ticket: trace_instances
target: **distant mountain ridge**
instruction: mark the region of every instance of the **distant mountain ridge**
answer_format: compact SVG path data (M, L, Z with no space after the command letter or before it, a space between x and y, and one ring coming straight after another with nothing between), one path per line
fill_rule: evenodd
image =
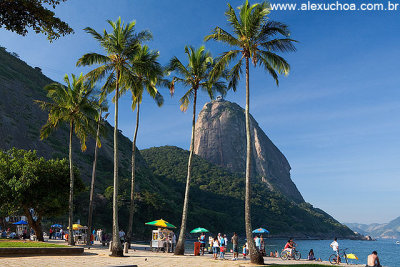
M369 235L374 238L389 239L400 239L400 217L398 217L388 223L379 224L377 223L370 224L350 223L343 223L346 225L351 229L354 231L364 235Z

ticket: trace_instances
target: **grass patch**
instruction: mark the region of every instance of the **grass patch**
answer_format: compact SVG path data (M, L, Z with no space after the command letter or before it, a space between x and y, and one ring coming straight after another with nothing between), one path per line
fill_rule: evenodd
M66 245L60 245L52 243L43 242L25 241L10 241L0 240L0 248L16 248L33 247L37 248L37 247L41 248L42 247L69 247Z

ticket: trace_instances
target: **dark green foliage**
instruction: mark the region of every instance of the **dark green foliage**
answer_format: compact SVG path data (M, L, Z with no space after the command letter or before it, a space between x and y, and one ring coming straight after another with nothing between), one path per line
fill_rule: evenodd
M46 7L51 7L53 8L61 2L65 2L67 0L2 0L0 3L0 28L4 27L8 30L24 36L28 33L28 28L32 28L34 32L45 34L50 41L71 33L74 31L66 23L57 18L53 12Z
M47 216L57 216L65 213L68 207L69 183L69 164L67 160L46 160L42 157L38 157L35 151L31 151L19 150L14 148L8 151L0 151L0 209L4 211L8 214L13 214L21 211L25 207L34 209L38 217ZM78 193L84 190L84 186L79 176L79 172L75 169L76 180L75 189Z
M192 199L189 211L188 222L188 230L199 226L204 227L214 232L234 232L244 233L244 175L232 173L218 166L214 165L195 155L193 159L192 181L191 185ZM270 230L273 235L281 235L290 234L308 236L319 236L331 233L344 236L352 236L352 231L339 223L327 214L307 203L297 204L278 193L270 191L265 183L255 182L253 186L252 204L254 212L253 217L254 227L263 226ZM142 150L141 153L154 173L162 182L175 191L174 195L165 198L174 200L175 203L182 203L186 174L187 160L189 152L176 147L164 146L166 147L153 148ZM175 219L172 213L167 219L173 223L179 221L179 217Z

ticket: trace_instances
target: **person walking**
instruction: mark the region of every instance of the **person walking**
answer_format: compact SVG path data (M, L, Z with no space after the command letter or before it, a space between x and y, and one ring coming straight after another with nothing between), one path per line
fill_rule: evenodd
M256 236L255 240L255 244L258 251L261 252L261 240L259 235L257 236Z
M247 254L248 256L247 242L243 247L243 259L246 259Z
M209 252L213 253L212 252L213 248L213 241L214 239L210 234L209 239Z
M176 236L174 232L172 234L172 249L171 247L172 253L174 253L176 244Z
M122 229L119 231L119 236L122 244L123 242L124 244L125 238L125 233Z
M266 255L265 244L262 234L260 237L260 251L263 256L264 256Z
M337 238L335 237L333 242L330 245L331 248L332 246L333 251L336 252L337 258L336 256L337 260L337 264L339 264L340 260L339 253L339 245L337 241Z
M213 240L213 245L212 247L213 251L213 255L215 261L217 258L218 253L218 249L220 245L219 241L218 240L218 236L214 236L216 237Z
M235 231L231 239L231 240L233 247L233 259L231 260L238 260L238 237L236 232Z

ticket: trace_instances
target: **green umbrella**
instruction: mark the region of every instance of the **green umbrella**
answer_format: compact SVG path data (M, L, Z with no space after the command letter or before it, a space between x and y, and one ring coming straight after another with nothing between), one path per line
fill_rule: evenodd
M194 229L189 233L197 233L210 232L208 230L204 228L199 227Z

